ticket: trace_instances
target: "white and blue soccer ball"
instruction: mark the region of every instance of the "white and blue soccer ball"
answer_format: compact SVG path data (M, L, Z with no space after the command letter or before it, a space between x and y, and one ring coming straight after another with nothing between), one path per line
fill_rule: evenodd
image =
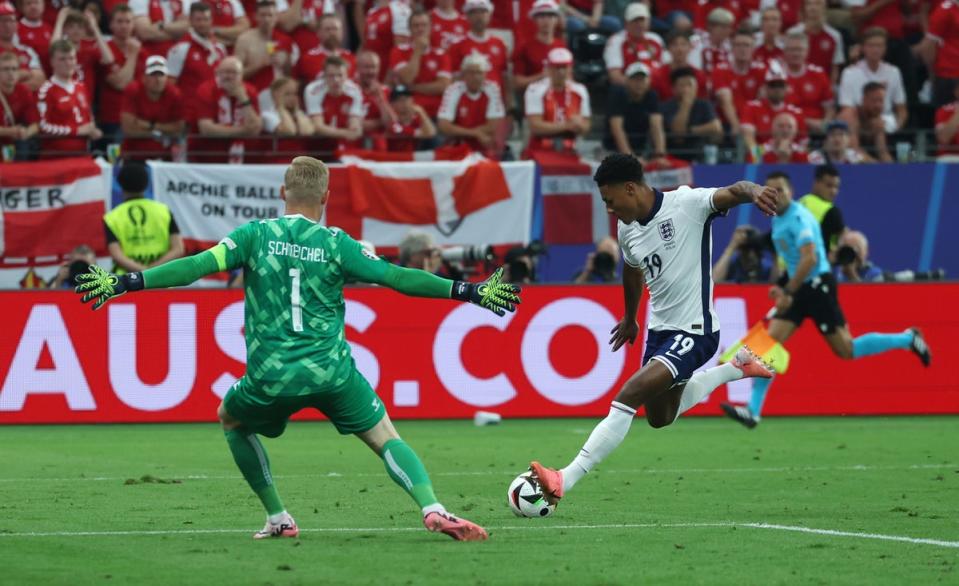
M549 504L545 498L539 482L532 476L532 472L527 471L515 478L510 485L508 491L508 501L510 508L514 514L521 517L538 518L550 516L555 511L555 505Z

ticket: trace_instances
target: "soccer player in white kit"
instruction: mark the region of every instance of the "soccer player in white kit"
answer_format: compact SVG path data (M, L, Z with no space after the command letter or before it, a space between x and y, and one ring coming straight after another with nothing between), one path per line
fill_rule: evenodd
M625 262L623 277L625 316L611 332L612 352L637 339L637 312L644 284L649 289L651 314L642 368L626 382L611 405L609 415L596 426L577 456L564 468L556 471L533 460L530 467L549 501L555 503L625 439L637 409L644 405L647 422L654 428L666 427L724 383L746 377L771 378L772 372L744 347L732 362L692 374L715 355L719 339L719 323L712 300L713 286L711 270L712 243L710 225L713 219L739 204L752 203L768 216L776 212L776 191L745 180L724 188L691 188L686 186L664 193L644 184L642 163L632 155L612 154L603 160L594 176L607 210L618 218L618 237Z

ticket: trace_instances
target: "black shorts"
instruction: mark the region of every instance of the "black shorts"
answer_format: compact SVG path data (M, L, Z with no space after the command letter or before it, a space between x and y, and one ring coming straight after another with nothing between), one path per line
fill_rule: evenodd
M821 333L825 335L834 333L838 328L846 325L846 321L838 301L838 287L834 276L830 273L824 273L813 279L803 284L794 296L791 306L784 312L777 313L774 317L792 322L799 326L807 317L812 319Z

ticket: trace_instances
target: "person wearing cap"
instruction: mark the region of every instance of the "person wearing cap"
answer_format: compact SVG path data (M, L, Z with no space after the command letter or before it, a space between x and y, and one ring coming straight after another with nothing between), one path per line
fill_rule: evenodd
M727 63L730 57L731 49L731 38L736 18L734 13L726 8L718 7L710 10L706 20L706 30L697 34L693 37L693 50L690 57L691 63L703 70L710 76L719 63Z
M535 24L536 31L534 36L519 39L512 58L514 84L517 91L525 91L530 84L545 77L545 66L547 55L552 49L565 47L565 41L555 33L560 21L560 9L555 0L536 0L528 14Z
M611 84L623 85L626 83L625 68L633 62L642 61L653 69L663 64L665 50L662 38L655 33L649 32L650 12L646 4L635 2L628 5L624 13L625 28L609 37L604 52L604 59Z
M213 19L211 6L203 1L190 4L189 17L190 28L182 40L174 45L167 54L167 65L170 76L184 95L193 95L201 84L214 77L214 72L219 62L228 55L226 47L217 40L213 33Z
M379 56L381 64L388 65L392 48L397 45L408 42L410 34L409 23L412 12L410 5L401 0L377 0L366 16L362 43L363 49L375 52ZM389 71L388 67L384 67L381 73L380 81L384 81L384 77Z
M826 23L826 0L803 0L803 21L788 29L786 34L794 32L802 33L807 36L809 49L808 62L818 66L827 72L830 82L834 84L838 81L839 69L845 61L845 51L841 35L838 31Z
M698 84L698 90L697 97L706 99L708 95L707 77L703 71L695 67L690 63L689 58L692 49L691 38L692 34L688 31L680 30L674 30L667 36L667 47L670 57L670 61L652 71L650 79L651 86L660 101L664 101L673 98L670 75L674 70L682 68L692 68L696 75Z
M332 152L352 141L356 141L362 136L363 102L362 92L356 84L347 77L347 63L338 57L330 57L326 61L323 76L307 85L304 91L305 110L310 117L316 129L316 136L324 138L319 147L323 151Z
M422 141L434 138L436 134L436 128L429 116L422 107L415 103L411 90L404 85L398 85L393 88L390 97L390 105L395 117L385 130L388 152L405 152L410 153L420 149L416 148Z
M547 58L546 77L529 85L525 93L525 114L531 134L526 153L527 157L536 151L572 152L577 137L585 135L590 130L591 118L590 100L587 89L581 84L571 79L573 57L569 49L557 48L550 51Z
M0 53L10 52L17 55L19 66L17 82L25 84L31 91L37 91L46 80L46 76L43 70L40 58L32 48L20 43L17 36L18 28L16 10L12 3L5 1L0 1Z
M409 87L417 104L424 108L430 117L435 117L442 99L443 93L452 80L452 69L450 55L440 48L431 46L430 37L430 15L424 10L418 9L410 16L409 25L411 36L409 43L399 45L393 48L390 54L389 68L396 83Z
M722 126L710 101L697 98L698 84L693 68L674 70L671 75L674 97L661 103L660 110L663 117L663 125L667 133L667 148L672 155L687 160L694 160L698 158L704 144L718 142L722 136Z
M740 118L748 102L757 99L764 84L766 66L764 62L754 59L754 39L748 28L741 27L733 37L731 58L730 62L717 64L712 73L711 82L717 108L729 132L734 135L740 134L741 130Z
M793 32L786 35L785 54L785 67L787 78L787 101L801 109L804 113L805 126L812 132L822 132L826 123L836 116L835 99L832 85L826 72L818 66L807 62L808 48L808 40L805 34Z
M161 55L147 57L144 73L141 79L130 83L124 90L120 110L120 117L123 134L121 153L124 158L140 160L151 159L171 160L171 146L179 140L185 128L185 118L183 98L179 89L168 80L168 70L166 61Z
M97 140L102 137L102 133L94 122L92 110L83 82L76 81L77 69L76 49L72 43L64 38L51 43L51 65L53 73L50 79L41 86L38 92L38 109L40 116L40 133L52 137L42 141L40 147L40 157L45 158L80 156L88 152L88 140Z
M871 162L871 159L865 156L859 151L850 147L850 134L848 124L841 120L832 120L825 126L825 139L821 148L813 151L809 155L809 162L816 165L829 164L853 164L867 162Z
M760 19L760 30L755 33L755 46L754 59L765 64L774 60L784 61L784 40L782 32L783 28L783 13L778 6L768 6L762 9Z
M883 110L883 115L895 121L895 128L900 129L904 127L908 118L907 102L902 73L899 68L883 60L886 53L887 33L883 28L874 27L866 30L861 38L861 50L863 57L860 61L845 68L842 73L839 88L839 105L841 110L852 109L860 105L862 97L862 89L869 81L877 81L883 83L887 90Z
M53 26L44 20L44 0L23 0L18 4L22 15L18 23L18 31L17 36L20 43L33 49L38 56L49 56L49 45L53 38ZM49 75L49 65L43 62L44 72Z
M743 139L746 147L750 152L755 153L761 143L769 139L771 135L773 118L778 114L785 111L794 115L799 122L799 132L800 140L804 140L805 136L804 116L801 109L786 102L787 89L786 74L779 62L771 62L768 67L765 74L764 92L766 96L747 102L741 114L740 123Z
M121 275L161 265L184 255L184 244L174 217L168 206L155 200L144 198L150 179L146 165L136 161L127 161L120 169L117 175L117 181L122 191L124 201L109 212L103 218L108 250L114 262L113 273Z
M509 70L509 61L510 57L505 43L497 37L490 34L488 30L493 7L490 0L466 0L463 10L470 26L465 38L451 48L450 53L451 65L454 71L460 71L462 63L466 56L472 53L484 54L492 66L487 77L499 85L507 110L512 110L514 106L513 84Z
M794 115L788 112L782 112L773 117L772 138L761 146L761 157L758 161L754 159L750 162L760 162L772 164L801 163L808 163L808 152L805 146L797 141L798 131L798 121Z
M321 17L318 31L320 43L301 54L293 67L292 76L297 79L303 84L308 84L323 74L326 59L331 56L336 56L347 62L348 74L351 78L355 73L356 66L355 57L351 51L342 47L343 37L343 26L339 17L335 14L326 14Z
M17 57L14 53L0 53L0 145L6 146L13 145L26 140L37 134L39 119L36 96L26 85L17 81L18 77L19 65ZM5 150L3 160L10 159L9 154Z
M258 112L257 95L254 87L243 81L243 66L239 59L231 56L224 59L217 65L214 78L200 85L195 96L187 101L187 118L192 121L200 136L189 140L190 160L197 162L243 161L247 142L253 143L251 137L258 135L262 129L262 120Z
M257 0L255 10L256 26L240 34L236 41L233 54L241 60L244 67L244 76L259 93L266 90L277 77L287 75L290 69L291 56L293 52L292 40L277 26L278 20L277 4L272 0ZM305 58L302 54L300 60Z
M461 67L461 79L450 85L444 93L443 100L438 113L438 128L445 137L447 144L465 144L475 151L484 153L491 158L498 159L503 146L496 144L497 127L505 116L505 107L497 85L486 78L490 65L485 56L478 54L466 56Z
M431 45L447 51L455 44L464 38L469 28L469 24L465 17L456 8L457 0L437 0L436 5L430 12L431 22Z
M144 70L145 54L141 51L142 45L133 35L134 17L132 10L125 4L117 4L110 13L110 29L112 36L106 43L114 60L103 72L103 82L100 86L98 98L98 120L108 140L115 137L121 125L121 109L125 90Z
M560 0L561 11L565 17L566 28L571 46L575 46L575 38L589 30L599 30L609 35L616 33L623 28L622 22L617 16L603 14L604 0Z
M666 157L666 144L662 116L659 111L659 101L657 93L651 88L649 67L641 62L635 62L626 68L627 82L625 86L612 86L609 92L606 111L608 123L604 146L609 150L627 154L636 153L641 159L647 150L647 143L651 141L653 159Z
M146 55L159 55L166 56L168 51L190 28L184 4L181 0L129 0L129 5L135 14L134 23L136 37L142 41Z

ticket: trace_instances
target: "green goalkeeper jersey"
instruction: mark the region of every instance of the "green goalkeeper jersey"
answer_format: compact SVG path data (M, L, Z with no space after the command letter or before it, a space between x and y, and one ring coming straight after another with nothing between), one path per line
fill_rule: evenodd
M243 268L245 288L245 336L247 348L247 375L269 395L300 395L339 387L347 381L354 367L350 348L345 338L344 327L345 305L343 291L344 284L351 281L382 283L392 265L368 252L355 240L338 228L327 228L299 214L252 222L236 229L212 250L221 269Z

